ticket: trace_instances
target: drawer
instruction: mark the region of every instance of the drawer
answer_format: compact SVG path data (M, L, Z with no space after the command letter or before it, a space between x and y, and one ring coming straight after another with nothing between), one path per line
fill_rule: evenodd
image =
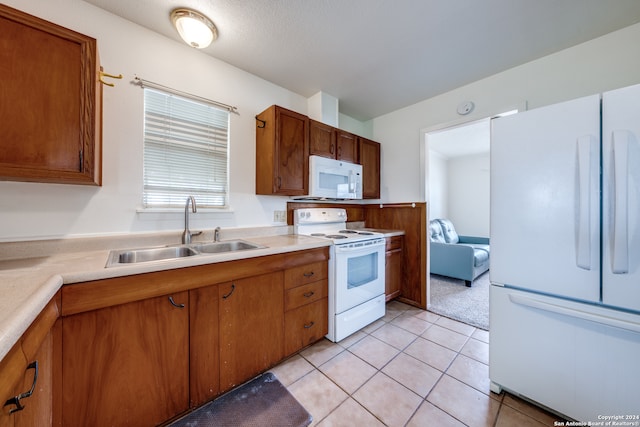
M285 298L284 305L286 311L308 304L322 298L326 298L328 291L328 280L323 280L296 287L285 291Z
M305 305L296 309L285 313L285 356L290 355L315 342L323 338L328 333L328 300L324 298L313 303Z
M298 286L317 281L325 279L328 277L328 269L327 262L323 261L292 268L285 270L285 289L289 289Z
M385 251L389 251L397 249L402 249L403 245L403 236L394 236L386 238L386 246Z

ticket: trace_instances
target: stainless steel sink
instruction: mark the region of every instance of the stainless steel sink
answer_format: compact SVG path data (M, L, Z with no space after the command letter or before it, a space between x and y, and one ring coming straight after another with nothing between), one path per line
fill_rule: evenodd
M198 252L187 246L175 246L177 247L154 248L150 248L130 250L111 251L107 265L107 267L123 264L137 263L155 261L180 258L198 255Z
M111 251L107 262L106 267L111 267L129 264L176 259L200 255L203 256L207 255L261 248L266 247L242 240L234 240L232 241L216 242L188 245L174 246L158 248L147 248L127 250L115 250Z
M259 245L252 243L240 240L235 240L233 241L215 242L200 244L191 245L190 247L201 253L206 254L219 253L235 251L239 251L251 249L255 249L264 248L264 246Z

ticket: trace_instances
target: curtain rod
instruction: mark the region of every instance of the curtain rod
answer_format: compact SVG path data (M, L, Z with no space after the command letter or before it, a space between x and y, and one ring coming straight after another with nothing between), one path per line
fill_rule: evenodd
M136 76L134 79L134 83L139 85L144 88L147 87L162 90L169 93L198 100L218 106L223 108L229 111L230 113L234 113L238 114L237 107L226 104L219 102L195 95L185 92L180 91L157 83L142 79Z

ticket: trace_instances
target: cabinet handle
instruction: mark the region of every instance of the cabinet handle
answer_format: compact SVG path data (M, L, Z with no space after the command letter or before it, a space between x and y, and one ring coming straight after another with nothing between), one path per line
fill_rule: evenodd
M169 296L168 298L171 304L176 307L179 308L183 309L185 306L183 303L179 304L174 301L172 296Z
M315 322L313 321L312 321L309 323L304 325L304 328L307 329L312 328L310 327L314 326Z
M232 295L235 290L235 285L233 282L231 286L231 291L227 294L222 297L224 299L226 299Z
M34 376L32 385L30 390L27 391L7 400L4 406L13 405L17 407L10 409L9 413L12 414L12 413L20 411L24 409L24 405L21 404L21 399L27 398L31 396L34 392L38 376L38 361L36 360L27 366L26 370L34 369Z
M330 147L330 153L333 154L334 154L335 150L335 148L334 144L331 144Z
M277 188L279 189L281 188L281 184L282 180L280 176L278 176L277 181Z
M314 295L316 293L313 291L309 291L311 292L308 292L302 295L305 297L308 298Z
M307 278L309 278L313 276L314 276L315 273L312 270L311 272L305 273L303 273L303 276Z

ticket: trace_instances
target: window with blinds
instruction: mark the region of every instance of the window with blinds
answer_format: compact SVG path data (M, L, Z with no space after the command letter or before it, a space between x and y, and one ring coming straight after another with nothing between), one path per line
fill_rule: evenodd
M228 206L228 144L229 112L210 104L149 88L144 88L144 109L145 113L144 136L144 181L143 204L144 208L163 208L184 207L187 196L191 195L196 198L198 207L224 208Z

